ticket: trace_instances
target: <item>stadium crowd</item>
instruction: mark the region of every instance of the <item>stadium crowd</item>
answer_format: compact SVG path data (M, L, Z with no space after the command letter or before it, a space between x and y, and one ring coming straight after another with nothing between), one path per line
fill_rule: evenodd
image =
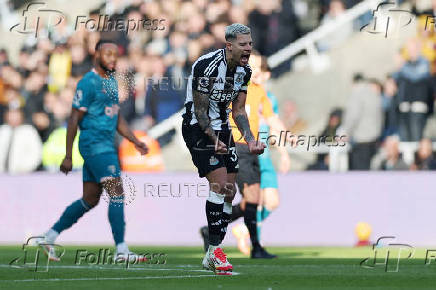
M427 24L436 16L436 1L432 0L432 9L419 11L414 4L411 9L416 16L417 32L415 36L407 40L394 59L396 70L386 76L385 80L378 80L358 73L354 76L352 91L344 111L336 108L331 114L324 134L331 136L340 133L346 133L352 146L349 156L349 170L436 170L436 160L433 150L431 128L427 129L428 119L434 114L434 104L436 93L436 37L434 25ZM400 152L400 142L418 142L413 162L408 165ZM317 160L309 169L328 169L328 159L326 155L320 154Z
M64 154L66 125L78 80L91 68L95 45L99 39L114 39L119 45L120 56L117 65L117 73L122 114L134 129L144 130L164 120L181 109L185 97L186 83L193 62L203 53L224 47L224 27L235 22L246 24L251 28L255 47L261 54L269 56L306 33L299 24L306 15L297 7L299 2L315 2L276 0L266 1L244 0L144 1L131 0L127 1L108 1L100 7L91 11L88 16L96 21L103 15L110 15L110 19L135 20L147 19L152 20L149 28L126 31L104 28L99 31L93 31L71 18L46 31L44 27L38 33L40 37L28 36L19 53L18 63L12 65L6 49L0 49L0 172L30 172L36 170L56 170ZM383 82L360 76L356 77L352 97L342 116L342 110L333 111L325 132L335 133L337 128L344 127L354 144L351 154L351 169L369 169L370 162L380 145L390 152L378 168L393 169L390 158L399 142L391 135L398 135L400 141L420 141L423 153L418 153L412 169L434 169L433 155L423 134L426 121L433 112L433 89L436 58L435 50L436 38L433 30L422 29L422 24L416 37L408 42L398 58L398 70L389 75ZM356 0L321 0L316 3L319 7L319 24L330 21L360 1ZM351 119L353 109L360 105L364 95L367 100L367 110L372 118ZM277 77L290 68L290 60L273 70L273 77ZM323 169L328 165L326 156L320 156L311 169ZM292 104L287 103L283 108L295 116L282 116L292 123L297 113ZM170 142L174 132L169 132L158 139L160 146L164 146ZM331 40L319 43L319 50L329 49ZM359 124L360 120L370 119L374 124ZM75 168L81 168L80 156L74 162ZM343 29L344 36L352 33L352 29ZM401 159L401 154L397 154L393 159Z

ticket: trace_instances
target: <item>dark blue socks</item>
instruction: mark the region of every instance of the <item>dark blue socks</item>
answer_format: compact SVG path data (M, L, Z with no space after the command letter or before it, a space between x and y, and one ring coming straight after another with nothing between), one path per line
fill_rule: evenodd
M54 230L58 233L60 233L66 229L70 228L74 223L88 211L92 208L85 200L81 199L74 201L70 206L66 208L62 215L52 228Z
M109 205L108 216L111 227L114 240L116 245L120 244L120 243L124 242L125 229L124 210L124 195L116 196L110 197L110 201Z

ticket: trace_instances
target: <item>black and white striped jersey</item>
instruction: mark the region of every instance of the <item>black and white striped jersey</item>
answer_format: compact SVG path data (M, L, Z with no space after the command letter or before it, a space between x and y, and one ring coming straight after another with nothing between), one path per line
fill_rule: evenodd
M188 79L186 99L185 100L185 107L183 113L184 124L195 125L197 122L194 112L193 95L193 91L197 91L209 95L209 108L208 113L211 123L211 127L215 130L219 130L229 128L228 116L230 111L229 106L236 97L240 91L247 91L248 84L251 76L251 70L248 64L245 66L237 66L233 72L227 71L226 54L225 49L220 49L199 57L197 61L193 64L191 74Z

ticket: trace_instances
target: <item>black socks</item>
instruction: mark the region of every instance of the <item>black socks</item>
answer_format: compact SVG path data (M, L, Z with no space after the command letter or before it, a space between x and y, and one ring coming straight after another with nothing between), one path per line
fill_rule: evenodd
M260 246L258 239L257 230L257 204L250 203L246 203L245 207L244 216L244 221L247 228L250 234L250 238L253 248L261 247Z
M211 202L208 199L206 202L206 214L208 223L209 235L209 244L213 246L217 246L220 244L221 240L222 232L221 233L222 224L223 204L218 204Z
M231 222L232 222L243 216L244 216L244 214L242 210L241 209L240 204L236 204L238 205L232 206Z

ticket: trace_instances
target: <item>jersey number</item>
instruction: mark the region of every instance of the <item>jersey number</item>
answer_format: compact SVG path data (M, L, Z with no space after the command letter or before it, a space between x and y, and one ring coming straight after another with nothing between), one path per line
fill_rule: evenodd
M232 155L230 158L232 162L236 162L237 160L237 156L236 152L235 147L230 147L229 149Z

